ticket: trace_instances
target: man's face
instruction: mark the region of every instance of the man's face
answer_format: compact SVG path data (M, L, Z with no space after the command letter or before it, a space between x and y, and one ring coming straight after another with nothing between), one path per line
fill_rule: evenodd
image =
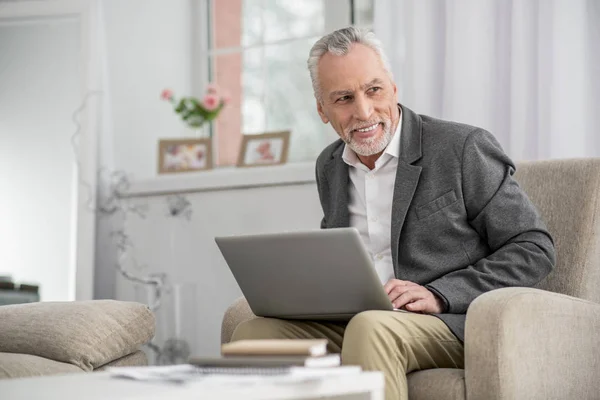
M392 129L397 123L399 116L396 99L397 88L390 78L377 54L367 46L360 44L354 44L350 51L345 56L337 56L327 52L320 60L318 66L318 74L321 91L321 101L317 103L317 108L323 122L329 122L344 142L359 155L368 156L379 154L384 150L391 140L393 133Z

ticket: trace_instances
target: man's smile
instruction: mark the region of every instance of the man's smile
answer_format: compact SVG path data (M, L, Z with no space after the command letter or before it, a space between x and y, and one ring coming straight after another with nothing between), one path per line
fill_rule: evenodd
M364 127L356 129L351 130L351 136L355 138L362 139L366 139L374 136L378 134L380 130L381 122L378 122L378 123Z

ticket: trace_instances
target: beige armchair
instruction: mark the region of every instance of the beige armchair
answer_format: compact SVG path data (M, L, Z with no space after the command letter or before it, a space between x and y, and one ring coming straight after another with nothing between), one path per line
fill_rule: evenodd
M416 372L408 375L409 395L412 400L439 399L488 400L503 399L600 399L600 159L576 159L523 163L518 165L517 180L541 212L554 238L557 251L557 267L537 288L507 288L492 291L481 296L473 302L467 313L465 347L465 369L439 369ZM241 322L255 317L242 297L226 311L223 321L221 339L224 343L229 341L236 326Z

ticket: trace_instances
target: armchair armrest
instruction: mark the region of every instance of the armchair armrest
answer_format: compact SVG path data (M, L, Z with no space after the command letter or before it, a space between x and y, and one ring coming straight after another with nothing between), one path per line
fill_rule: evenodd
M492 291L478 297L471 305L467 313L465 343L465 375L467 398L471 400L486 399L589 399L598 397L597 384L600 380L600 305L595 303L564 295L531 288L505 288Z

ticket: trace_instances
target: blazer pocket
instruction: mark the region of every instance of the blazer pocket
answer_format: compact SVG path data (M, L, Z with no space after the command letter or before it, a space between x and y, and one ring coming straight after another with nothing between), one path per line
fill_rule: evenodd
M441 196L430 202L426 204L420 206L416 208L416 213L419 220L427 217L444 208L449 206L458 200L454 190L451 190Z

